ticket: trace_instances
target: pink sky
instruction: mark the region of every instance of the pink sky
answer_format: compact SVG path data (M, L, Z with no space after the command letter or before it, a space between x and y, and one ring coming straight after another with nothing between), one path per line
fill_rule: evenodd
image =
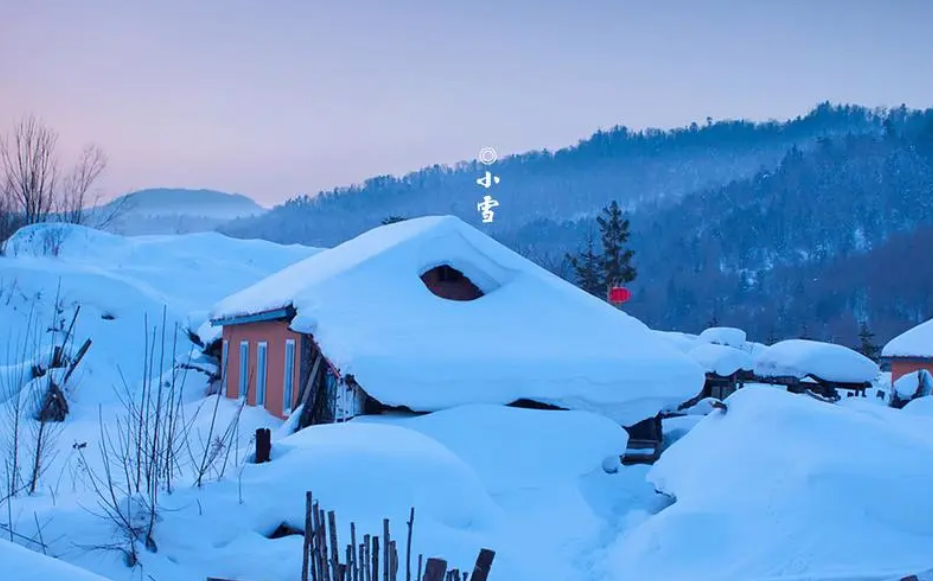
M201 187L244 193L266 205L384 173L404 173L425 165L471 158L487 144L505 153L570 145L597 129L615 125L671 127L710 117L784 118L803 113L821 100L877 105L933 106L933 33L933 3L926 0L724 0L454 1L419 0L326 2L311 0L163 0L143 3L120 0L0 0L0 132L25 113L36 113L61 133L62 154L71 154L89 140L100 144L111 158L104 186L111 196L146 187Z

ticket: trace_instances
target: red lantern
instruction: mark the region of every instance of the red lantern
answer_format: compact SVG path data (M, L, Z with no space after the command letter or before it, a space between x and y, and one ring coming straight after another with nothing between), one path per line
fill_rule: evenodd
M631 297L631 292L627 288L623 287L612 287L609 292L609 302L613 304L618 305L627 302Z

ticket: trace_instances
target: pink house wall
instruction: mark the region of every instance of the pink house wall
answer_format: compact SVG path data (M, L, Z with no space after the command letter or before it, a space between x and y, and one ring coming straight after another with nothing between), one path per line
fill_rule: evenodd
M891 363L892 382L909 373L923 369L927 370L933 375L933 359L923 360L917 359L901 360L894 359Z
M225 395L233 400L239 397L241 374L241 343L246 342L248 346L247 385L247 401L249 405L256 405L259 347L260 342L266 342L266 389L264 407L272 414L283 419L287 417L283 407L285 386L286 346L288 340L295 342L295 352L292 376L292 399L290 409L293 409L298 399L300 388L301 335L289 329L287 321L269 321L223 326L224 349L227 355Z

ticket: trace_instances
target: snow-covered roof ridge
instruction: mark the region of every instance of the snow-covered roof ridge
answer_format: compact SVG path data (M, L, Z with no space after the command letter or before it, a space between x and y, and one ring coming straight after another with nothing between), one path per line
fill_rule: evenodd
M882 351L882 357L910 357L933 358L933 318L914 327L895 337L885 345Z
M336 247L299 262L218 303L210 314L213 321L292 307L296 314L290 325L295 331L312 334L330 361L344 373L352 373L368 393L388 405L406 405L425 412L470 403L506 403L527 397L553 404L608 413L620 419L643 419L672 403L678 404L696 394L703 384L703 369L647 329L646 325L545 270L453 216L434 216L407 220L374 229ZM452 301L433 295L420 278L422 273L445 263L466 275L485 295L473 301Z
M880 372L878 365L863 355L842 345L799 339L792 339L779 342L761 351L755 359L755 374L762 377L795 377L802 379L809 376L827 381L846 383L857 383L870 382L876 378Z

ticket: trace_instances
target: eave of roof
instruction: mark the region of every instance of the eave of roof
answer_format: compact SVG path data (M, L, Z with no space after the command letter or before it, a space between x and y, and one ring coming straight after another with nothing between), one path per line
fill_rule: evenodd
M210 322L213 327L244 324L269 321L282 320L289 320L295 316L295 309L291 306L283 308L245 315L213 319Z

